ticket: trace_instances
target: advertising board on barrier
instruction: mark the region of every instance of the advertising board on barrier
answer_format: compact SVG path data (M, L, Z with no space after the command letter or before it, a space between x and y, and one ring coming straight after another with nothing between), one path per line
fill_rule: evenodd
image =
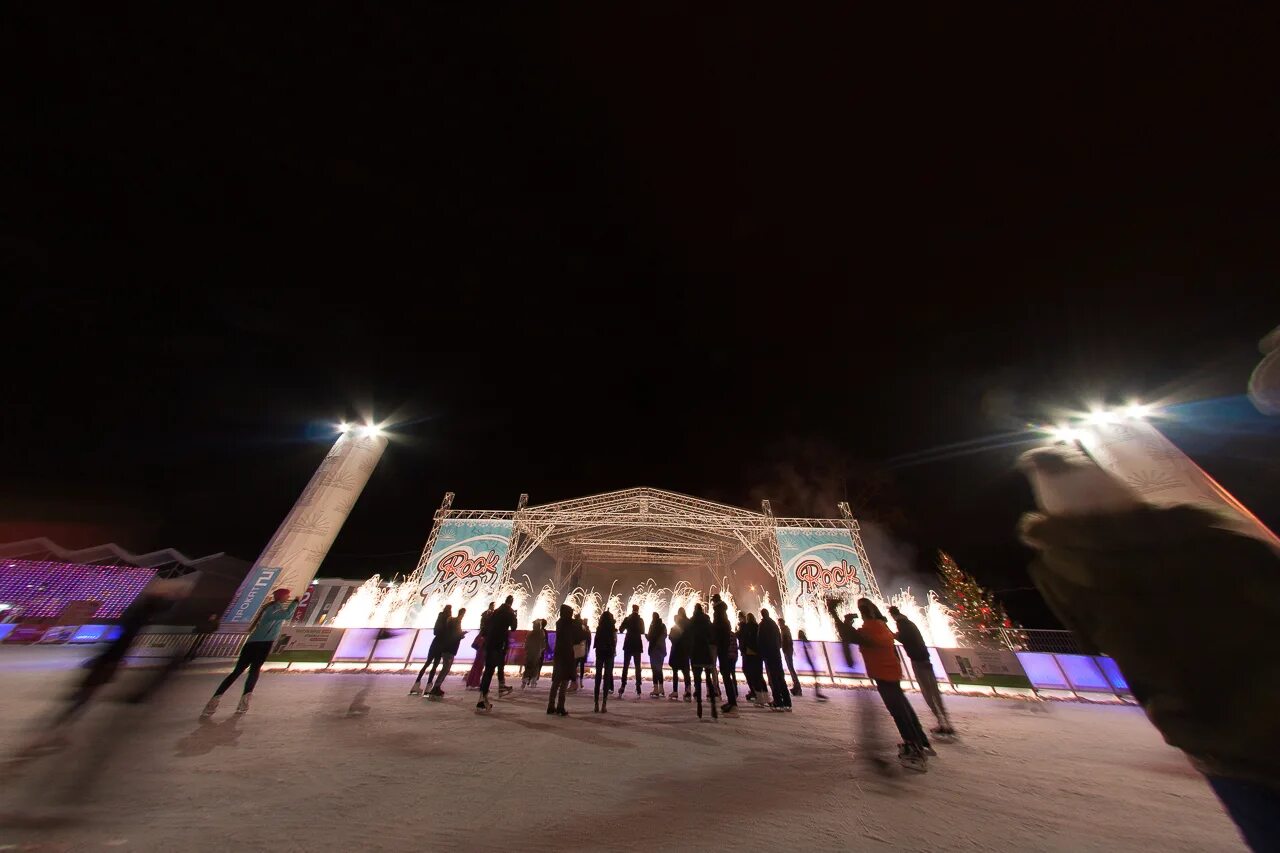
M1032 684L1015 653L1006 649L973 649L937 648L937 652L950 681L955 684L968 684L1001 687L1031 688Z
M343 634L343 629L319 627L284 626L268 657L269 661L313 662L328 663L332 660Z
M424 600L434 593L448 594L459 588L463 594L469 597L485 592L496 593L504 571L512 529L512 521L499 519L469 520L450 519L442 522L424 576L424 586L420 592Z
M820 604L822 600L830 596L848 597L852 598L871 592L873 587L848 529L780 527L775 531L791 604Z

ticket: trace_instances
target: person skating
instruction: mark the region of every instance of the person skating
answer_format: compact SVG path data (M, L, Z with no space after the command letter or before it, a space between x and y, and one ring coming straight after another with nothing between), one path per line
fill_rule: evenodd
M809 671L814 673L814 683L815 699L821 703L827 701L827 697L823 694L817 674L819 671L815 664L810 643L805 632L802 628L798 633L798 640L801 644Z
M624 633L623 646L624 661L618 698L624 698L628 677L628 664L633 661L635 665L635 679L636 695L640 697L642 690L642 673L640 660L643 649L643 638L645 630L645 626L639 612L639 605L632 605L632 612L621 623L619 630Z
M717 717L717 696L715 671L717 658L717 652L713 643L714 635L712 623L700 603L697 603L685 633L689 641L690 662L693 673L694 690L697 718L703 718L702 698L702 683L704 675L707 685L707 693L713 719ZM723 608L723 601L717 604Z
M595 712L607 713L607 700L614 688L613 666L616 654L617 638L616 620L610 611L605 610L598 622L594 643L595 656L594 701ZM601 691L602 679L604 683L603 696Z
M561 605L559 618L557 622L553 656L553 675L547 710L547 714L558 714L562 716L568 716L565 706L565 698L568 685L574 679L576 672L576 658L573 645L586 641L586 632L578 619L574 617L573 609L568 605Z
M665 695L663 664L666 657L668 631L659 614L656 610L652 615L646 638L652 673L652 684L651 697L660 698Z
M925 769L928 755L933 750L900 684L902 675L895 647L893 634L877 607L868 598L859 598L856 605L864 621L862 629L852 627L845 621L840 620L836 610L836 599L828 599L827 606L842 640L847 643L855 643L860 647L868 675L873 681L903 740L899 748L899 760L906 766L916 769Z
M493 707L489 699L489 691L495 671L499 673L500 695L507 693L511 689L502 684L501 670L504 666L508 648L510 631L517 628L517 618L512 606L513 596L508 595L501 606L495 610L487 621L484 649L485 653L485 662L483 674L479 685L481 697L476 706L480 710L488 711Z
M754 613L748 613L744 622L740 628L738 639L741 650L743 675L748 687L747 700L761 707L766 706L767 692L763 676L763 662L758 649L759 626Z
M768 681L772 698L771 707L776 710L789 712L792 708L791 694L787 686L782 657L782 636L779 626L772 618L767 609L762 609L758 635L758 650L768 675Z
M429 648L427 657L409 691L410 696L418 695L423 691L422 684L425 675L428 686L434 681L436 669L440 662L441 656L440 648L445 636L448 625L452 618L452 606L447 604L438 614L433 627L433 636Z
M486 610L481 614L479 629L471 645L475 653L472 666L465 677L464 682L467 689L475 689L479 686L485 664L485 657L484 648L487 625L496 607L496 602L490 602Z
M721 710L727 714L737 714L737 686L735 673L738 655L737 639L727 615L728 611L727 605L717 593L713 597L713 610L714 614L712 644L716 650L717 658L714 664L718 664L726 695L726 701Z
M782 651L792 683L791 693L794 697L802 695L802 690L794 664L794 643L791 631L784 618L780 615L776 620L780 629L782 640Z
M588 621L582 617L580 611L574 615L578 620L584 634L584 640L576 644L575 653L575 676L569 688L570 692L577 692L581 686L585 686L585 669L589 650L591 646L592 637Z
M902 644L908 655L915 679L928 706L937 720L937 727L931 730L935 735L952 736L955 732L945 708L927 646L918 627L895 606L891 606L888 611L895 621L897 629L895 639Z
M669 633L670 643L670 653L669 662L672 670L673 682L670 701L679 701L679 679L683 673L686 700L691 701L691 679L687 635L688 618L683 607L678 609Z
M262 608L256 616L233 670L221 683L203 710L202 717L209 718L216 710L222 696L247 669L248 673L242 695L236 710L237 715L246 713L262 666L281 630L297 609L299 598L289 600L290 590L281 588L273 592L273 601Z
M448 675L462 640L467 632L461 627L466 613L466 608L460 608L457 615L448 622L444 630L444 640L442 640L440 651L442 658L438 674L430 690L424 694L427 698L436 699L443 697L442 684Z
M525 647L525 665L521 682L522 689L535 686L539 679L546 643L545 620L533 620L532 627L526 638Z

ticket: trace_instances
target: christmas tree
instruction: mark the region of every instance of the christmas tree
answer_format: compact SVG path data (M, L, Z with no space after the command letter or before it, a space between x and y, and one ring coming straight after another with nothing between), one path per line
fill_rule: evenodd
M943 551L939 551L938 570L944 582L942 602L951 620L958 646L968 648L1008 648L1010 644L1019 645L1018 626L1009 618L1002 605L995 599L993 594L980 587L972 576L960 569L953 559Z

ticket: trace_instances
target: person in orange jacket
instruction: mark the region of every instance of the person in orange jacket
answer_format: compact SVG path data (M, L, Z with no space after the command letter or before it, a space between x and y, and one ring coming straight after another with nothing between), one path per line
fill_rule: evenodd
M934 754L926 735L900 684L902 675L898 657L894 645L894 636L884 617L873 602L866 598L859 598L856 605L864 621L863 628L854 628L840 619L836 609L836 600L829 598L827 605L841 639L847 643L855 643L860 647L868 675L874 682L903 739L899 749L899 759L905 763L923 764L927 755Z

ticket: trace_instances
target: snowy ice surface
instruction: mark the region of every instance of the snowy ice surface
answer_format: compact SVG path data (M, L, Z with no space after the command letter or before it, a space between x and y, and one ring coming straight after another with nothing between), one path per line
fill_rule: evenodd
M185 851L450 850L797 850L1221 851L1245 849L1205 782L1133 707L948 697L961 738L938 748L926 774L877 767L869 755L893 757L890 724L875 692L864 690L833 691L826 705L801 696L792 715L744 708L739 719L698 722L690 705L648 698L647 671L643 698L610 701L608 715L592 715L589 693L570 694L568 719L545 715L546 688L522 692L515 667L508 669L516 692L483 717L473 712L476 695L451 676L441 703L406 696L412 675L263 673L249 714L235 718L236 687L210 723L196 718L226 667L183 672L156 704L140 707L103 702L81 721L68 751L4 773L0 797L0 849ZM88 649L2 648L0 652L0 752L7 756L79 673L72 666ZM345 716L354 693L368 685L368 715ZM879 744L864 751L863 711L878 726ZM933 725L918 694L911 695L923 723Z

